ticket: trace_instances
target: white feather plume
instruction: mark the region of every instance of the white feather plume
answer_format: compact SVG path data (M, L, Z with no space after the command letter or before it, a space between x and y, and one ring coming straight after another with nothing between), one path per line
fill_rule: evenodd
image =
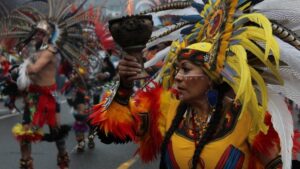
M273 85L269 85L269 88L278 93L280 93L291 100L300 105L300 90L299 86L300 82L300 66L299 68L300 62L300 52L299 50L278 38L276 38L277 41L280 47L281 56L280 60L287 64L287 66L281 66L279 69L282 78L284 82L284 86Z
M276 38L277 41L280 47L281 60L289 65L290 68L295 71L300 73L300 51L298 50L294 47L278 38Z
M135 6L135 10L137 11L144 8L150 8L155 6L156 4L155 3L148 0L141 0L137 2Z
M156 53L154 57L145 63L144 66L146 68L150 67L154 65L160 61L164 60L164 59L167 55L171 47L166 47L166 48Z
M176 9L161 11L160 12L150 13L153 17L157 17L161 16L172 15L182 16L195 15L199 15L199 12L193 7L187 7L189 8L180 9Z
M286 68L280 68L280 70L281 76L284 82L284 84L283 86L275 85L269 85L269 89L270 87L272 90L277 92L293 101L295 103L299 105L300 105L300 90L299 86L300 82L300 76L299 72L296 72L288 67L284 67Z
M187 28L187 27L191 25L187 25L171 33L170 34L163 37L157 39L153 41L149 42L146 44L146 48L149 49L149 48L154 46L160 43L164 42L177 40L180 37L178 36L182 30L183 29ZM168 27L162 28L152 33L152 38L156 36L158 36L164 32L165 32L170 29L171 29L177 25L173 25Z
M288 109L286 104L284 101L284 97L281 96L274 91L269 89L268 94L269 98L268 107L270 113L272 117L272 123L279 136L280 139L281 153L283 165L283 169L290 169L291 167L292 156L293 140L293 135L294 131L293 122L292 116Z
M25 59L27 60L23 60L25 61L20 65L19 76L17 80L17 83L18 89L22 91L26 89L31 83L31 81L27 74L27 66L31 63L29 59Z
M300 11L299 7L300 5L300 1L298 0L269 0L259 3L253 8L257 10L261 13L265 14L269 19L274 20L288 28L292 30L296 33L300 33Z

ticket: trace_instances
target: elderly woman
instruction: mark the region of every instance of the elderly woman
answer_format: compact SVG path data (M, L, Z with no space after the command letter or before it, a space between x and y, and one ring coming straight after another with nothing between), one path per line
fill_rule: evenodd
M278 125L271 122L271 116L276 105L272 107L267 107L267 99L273 100L268 95L266 86L270 81L279 85L282 81L278 73L279 55L278 46L272 34L271 24L265 17L259 14L244 14L237 18L234 14L239 9L247 9L237 5L237 1L208 1L201 14L205 20L196 24L190 34L173 42L170 51L158 76L158 82L153 82L133 94L133 81L137 79L142 67L135 57L125 55L119 65L120 86L114 98L111 92L107 92L102 102L94 108L94 112L90 117L93 124L98 126L99 130L98 135L103 142L124 142L130 139L139 144L138 152L144 162L149 162L161 154L160 169L166 169L227 168L233 169L244 168L265 168L290 167L292 145L282 144L286 142L292 142L292 133L275 132L273 125ZM278 119L279 114L272 116L272 121ZM257 42L265 42L264 48L260 46ZM287 120L282 126L289 125ZM290 114L282 112L288 118Z
M129 103L129 110L134 115L138 115L137 119L133 120L140 124L135 131L139 137L137 142L141 145L139 151L143 160L150 161L159 152L155 152L157 149L162 154L161 159L161 168L223 168L227 166L230 168L256 168L266 166L269 162L279 164L281 163L279 156L279 146L277 137L271 137L267 144L271 144L263 150L270 153L264 154L259 158L258 150L253 148L255 134L251 114L248 112L241 113L242 106L234 101L235 94L229 85L225 83L218 84L208 76L203 69L204 60L192 60L191 53L192 49L183 49L176 62L175 69L174 88L172 93L165 91L157 86L146 91L139 91ZM114 104L126 105L123 93L128 90L130 85L135 77L141 69L134 57L126 56L121 61L119 67L119 74L122 80L120 88L116 98L110 109L114 109ZM261 135L257 137L265 141L266 137L271 136L274 130L271 125L266 136ZM103 135L99 138L106 140L106 136ZM206 50L198 54L205 55Z

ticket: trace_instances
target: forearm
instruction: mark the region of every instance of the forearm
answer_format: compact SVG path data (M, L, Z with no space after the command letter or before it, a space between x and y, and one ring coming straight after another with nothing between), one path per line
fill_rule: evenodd
M119 88L118 89L118 90L114 99L114 101L115 101L120 104L122 105L126 105L125 106L129 104L129 101L130 97L133 93L133 86L125 86L125 85L121 83Z

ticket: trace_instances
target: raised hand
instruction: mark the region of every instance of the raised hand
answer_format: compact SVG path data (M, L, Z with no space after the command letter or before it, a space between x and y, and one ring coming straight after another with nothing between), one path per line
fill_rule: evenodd
M121 60L120 60L118 68L118 72L121 80L121 84L125 86L132 86L134 80L137 80L141 78L138 76L142 71L142 67L141 63L139 63L137 58L136 57L125 54Z

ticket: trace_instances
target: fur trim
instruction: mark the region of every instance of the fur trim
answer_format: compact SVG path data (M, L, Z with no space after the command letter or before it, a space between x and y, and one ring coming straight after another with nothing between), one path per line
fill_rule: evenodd
M17 80L17 83L18 89L22 91L29 87L29 86L31 83L31 81L27 74L27 68L30 63L31 63L29 59L24 60L24 63L21 64L19 70L19 76Z

